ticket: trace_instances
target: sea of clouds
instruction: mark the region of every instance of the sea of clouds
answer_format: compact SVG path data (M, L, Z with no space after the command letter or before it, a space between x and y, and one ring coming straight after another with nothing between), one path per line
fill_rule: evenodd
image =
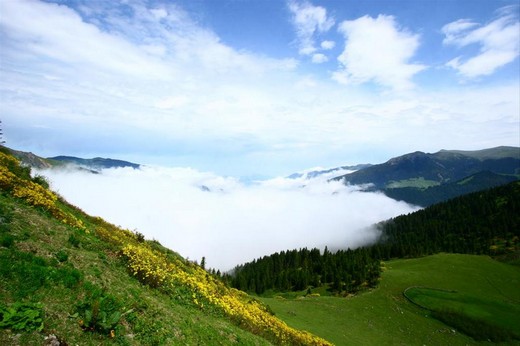
M313 179L306 179L305 175L297 179L279 178L246 184L235 178L221 176L188 168L172 168L143 166L139 169L125 168L103 169L100 175L74 169L54 169L37 171L50 181L52 188L70 202L92 215L99 216L110 222L128 229L137 231L190 259L200 261L205 256L207 266L225 271L233 268L237 265L279 251L304 247L317 247L322 249L327 245L329 249L354 248L375 241L379 234L373 224L392 217L414 211L416 207L393 200L380 193L364 192L358 187L345 185L338 181L328 182L329 176L323 175Z

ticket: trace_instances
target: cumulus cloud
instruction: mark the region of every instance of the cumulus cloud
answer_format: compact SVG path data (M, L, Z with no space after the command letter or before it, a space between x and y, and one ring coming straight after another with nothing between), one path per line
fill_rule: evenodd
M66 6L44 2L23 0L24 1L8 1L2 2L1 9L3 13L0 24L5 34L18 49L28 50L36 56L42 56L68 65L75 64L81 64L89 71L91 67L95 70L149 78L158 78L170 73L165 65L123 38L104 32L94 25L84 22L79 14ZM29 57L21 55L19 58L27 59Z
M274 59L237 50L221 42L216 34L198 25L180 8L172 4L165 4L164 7L147 9L146 2L86 2L86 6L69 6L33 0L5 1L0 3L1 16L2 43L9 48L6 58L14 64L32 64L31 71L50 70L77 81L78 86L86 84L93 90L96 83L113 87L139 81L142 85L152 80L162 86L174 82L184 85L188 81L194 84L199 79L217 76L240 77L260 75L266 72L275 70L280 71L293 69L297 64L291 59ZM120 95L130 98L136 96L127 93ZM109 77L113 83L103 78Z
M414 210L410 205L392 200L381 194L361 192L358 188L345 186L338 182L326 183L326 176L312 180L279 178L246 186L234 178L223 177L186 168L144 167L140 170L126 169L114 169L104 170L98 175L75 171L57 170L47 170L39 172L50 179L52 187L69 201L91 214L100 216L113 223L143 233L149 239L156 239L166 246L193 260L200 260L205 255L208 266L224 270L228 270L241 263L278 251L303 247L353 248L374 241L379 233L370 226L379 221Z
M11 137L21 146L32 139L36 143L45 143L46 150L51 151L74 147L92 153L134 144L133 151L149 148L156 152L160 150L172 150L169 141L175 141L175 148L182 150L195 142L202 148L205 141L221 142L244 137L255 138L250 131L263 131L265 120L261 118L266 106L273 103L261 88L277 79L295 68L296 62L292 59L273 59L264 55L236 50L222 42L215 33L197 24L180 8L171 3L163 3L160 8L150 7L148 2L134 1L125 2L79 1L65 5L33 0L0 1L1 65L0 91L2 99L3 120L19 130L18 138Z
M317 50L316 45L316 35L328 31L335 23L334 19L327 15L327 10L323 7L319 6L315 6L306 1L301 2L295 1L291 1L287 4L292 15L292 23L295 28L298 39L299 51L300 55L312 55Z
M335 47L335 43L334 41L326 40L324 41L322 41L320 45L322 49L328 50L333 48Z
M338 58L341 68L333 74L333 78L341 83L350 84L357 84L371 82L387 87L399 90L412 88L413 84L411 80L413 76L425 68L425 66L410 62L419 46L420 38L418 34L414 34L399 26L394 16L380 15L375 18L364 16L355 20L343 21L339 26L339 32L345 36L345 49Z
M468 19L461 19L447 24L441 29L445 36L443 43L446 45L453 45L459 48L477 44L480 48L478 54L470 57L459 56L449 61L446 66L455 69L462 77L470 79L493 74L499 68L514 61L518 57L520 50L520 24L517 13L518 6L511 6L502 8L498 11L499 15L496 19L485 25L473 22Z
M315 63L323 63L328 61L328 59L325 55L320 53L315 53L317 54L313 54L312 58L312 62Z

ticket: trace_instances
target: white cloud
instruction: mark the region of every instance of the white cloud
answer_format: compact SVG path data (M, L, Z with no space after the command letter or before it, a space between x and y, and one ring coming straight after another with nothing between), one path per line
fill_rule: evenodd
M327 50L329 50L335 47L335 43L334 41L326 40L324 41L322 41L320 45L322 49Z
M147 8L147 1L83 1L67 2L68 6L29 0L0 1L0 106L5 137L14 148L49 156L64 154L91 157L98 156L123 158L131 161L169 165L188 165L229 175L280 175L315 165L335 165L373 162L415 150L438 150L442 148L475 149L500 145L518 145L519 81L472 86L471 90L457 86L442 93L412 89L406 92L377 94L372 88L359 88L354 84L370 81L400 90L410 84L414 66L409 63L418 43L418 36L399 28L394 19L365 17L351 22L352 37L347 37L345 64L349 62L348 54L359 52L359 65L346 65L335 75L351 85L340 85L319 74L319 66L303 71L294 59L276 59L234 49L222 41L218 34L197 23L185 11L169 2ZM313 45L317 50L308 56L309 60L316 54L331 55L321 36L332 20L325 14L319 26L314 19ZM379 35L383 42L371 37Z
M301 2L295 1L289 1L288 6L292 14L292 23L295 28L298 39L299 49L299 53L302 55L312 55L317 49L315 46L315 35L326 32L334 25L334 19L327 15L327 10L323 7L319 6L315 6L306 1Z
M442 31L445 35L443 42L445 44L455 44L459 40L459 36L465 31L479 25L467 19L460 19L450 23L443 26Z
M191 73L230 73L234 71L238 74L248 73L257 74L272 70L284 70L294 68L295 64L291 59L271 59L237 51L222 43L215 34L198 26L181 10L173 5L171 12L164 8L148 10L136 2L111 4L89 3L94 6L90 11L96 11L95 5L107 6L99 10L104 15L83 18L74 9L61 5L32 0L1 2L2 15L0 25L5 31L4 43L8 43L13 53L18 54L17 58L25 60L30 59L39 66L43 59L53 59L47 62L47 68L56 64L65 64L73 67L80 65L85 72L78 71L77 79L95 71L96 77L101 70L112 76L138 77L142 80L177 81L181 80ZM119 12L123 6L129 7L124 9L130 17L125 17Z
M380 15L376 18L366 16L350 21L344 21L339 26L339 30L346 39L344 51L338 58L342 68L333 74L334 79L344 84L357 84L371 82L398 90L411 88L413 84L411 80L413 76L425 68L425 66L410 62L419 46L419 36L399 27L394 16Z
M181 150L194 142L200 148L204 147L204 141L219 141L245 137L253 131L263 131L266 125L261 112L273 102L263 89L278 78L283 79L298 65L294 59L276 59L237 50L222 43L216 34L194 23L185 12L170 3L159 9L148 9L139 2L87 2L80 9L39 1L21 0L17 1L0 1L0 27L1 33L0 66L2 77L0 81L1 104L3 120L20 130L19 144L27 143L32 138L40 137L35 143L45 143L48 151L82 147L86 151L112 150L134 143L134 152L142 148L171 150L171 141L177 144L182 141ZM43 124L52 132L35 131L34 127Z
M318 63L323 63L328 61L328 59L325 55L320 53L317 53L312 55L312 62L315 63L320 64Z
M158 19L166 18L168 16L168 12L164 9L163 8L159 8L157 9L151 9L150 12Z
M278 251L303 247L353 248L374 240L378 233L369 227L376 222L415 210L407 204L392 200L380 194L359 192L356 188L345 186L338 182L328 183L322 180L293 180L280 178L247 187L234 179L221 177L187 168L171 168L145 167L141 170L125 169L104 170L100 175L60 170L49 170L40 172L49 178L53 187L69 201L91 214L100 216L113 223L131 229L136 229L150 239L157 239L164 245L193 260L200 260L205 255L208 266L228 270L241 263ZM210 192L203 190L202 186L209 188Z
M18 58L28 59L27 53L33 54L32 61L37 62L39 57L51 59L50 63L57 62L68 65L80 64L91 74L91 69L141 78L160 78L171 73L165 65L123 38L104 32L94 25L85 23L78 14L66 6L35 1L22 0L24 1L6 1L1 3L2 16L0 22L6 36L4 40L13 44L19 50L23 52Z
M483 26L466 19L461 19L445 25L441 30L445 35L444 44L449 45L453 45L460 48L475 44L480 46L479 54L471 57L465 57L459 56L449 61L446 66L455 69L463 77L469 79L493 74L499 68L515 60L518 56L520 52L520 24L516 12L518 7L508 7L502 9L498 18Z

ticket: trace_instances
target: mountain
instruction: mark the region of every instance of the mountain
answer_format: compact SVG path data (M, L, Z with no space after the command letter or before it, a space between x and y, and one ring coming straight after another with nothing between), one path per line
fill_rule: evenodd
M58 163L49 159L45 159L38 156L30 152L25 152L7 148L3 147L10 152L10 154L17 158L19 160L25 165L35 168L41 169L50 168Z
M466 194L498 186L506 184L518 180L517 176L497 174L489 171L483 171L454 182L433 186L423 189L413 187L391 188L384 189L383 191L387 196L396 200L401 200L416 205L426 207L456 197Z
M87 159L70 156L59 156L43 158L30 152L25 152L3 147L6 150L23 164L27 166L39 169L44 169L62 166L68 164L76 166L82 169L86 169L94 173L98 173L101 169L118 168L130 167L136 169L140 169L140 164L130 162L116 159L95 157L97 158Z
M520 175L520 148L502 146L494 148L475 151L444 150L431 154L418 151L394 158L384 163L371 166L361 170L334 178L334 180L342 180L347 184L357 185L370 184L370 189L383 191L390 197L400 199L413 204L419 200L423 206L439 202L458 195L455 191L462 193L472 192L498 185L507 180L519 179ZM475 180L471 177L479 173L488 171L495 175L484 173ZM464 179L471 179L472 183L468 185L464 183ZM465 188L455 188L457 185L466 185ZM418 197L424 193L425 197ZM430 190L433 186L438 188Z
M78 165L79 166L90 169L97 170L113 168L119 168L130 167L135 169L139 169L141 165L134 163L130 162L121 160L106 158L102 158L98 157L90 159L87 159L70 156L58 156L54 157L47 158L48 160L57 161L62 163Z

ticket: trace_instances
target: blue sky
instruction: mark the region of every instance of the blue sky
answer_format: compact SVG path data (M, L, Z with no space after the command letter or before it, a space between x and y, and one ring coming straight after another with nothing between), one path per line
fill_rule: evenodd
M232 176L262 175L277 176L316 166L327 167L368 162L377 163L414 150L433 152L443 149L478 149L502 145L520 145L520 71L519 54L520 30L518 1L485 0L463 1L302 1L290 0L65 1L5 0L0 2L0 117L7 146L45 156L63 155L116 157L142 163L192 167Z

